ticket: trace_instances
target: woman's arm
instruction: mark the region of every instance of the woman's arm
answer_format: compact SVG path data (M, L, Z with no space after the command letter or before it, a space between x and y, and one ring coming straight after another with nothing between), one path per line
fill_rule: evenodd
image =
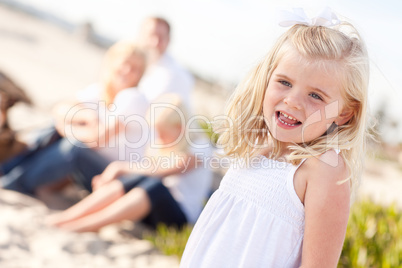
M110 117L106 123L100 123L98 115L98 110L91 107L88 107L76 101L68 101L57 104L53 110L53 115L55 122L55 126L60 135L64 137L71 138L86 144L92 148L97 147L108 146L109 139L118 134L124 127L123 123L119 121L117 117Z
M52 114L55 122L55 126L60 135L65 136L72 135L79 140L94 140L95 132L98 128L98 116L96 111L89 109L83 105L76 101L66 101L56 105L52 110ZM86 133L84 136L80 133Z
M337 182L345 179L348 174L347 169L342 157L338 155L332 150L322 155L320 159L314 158L309 159L304 163L308 176L304 203L305 207L305 229L302 253L302 267L337 267L344 241L348 221L350 204L350 187L348 182L338 185Z

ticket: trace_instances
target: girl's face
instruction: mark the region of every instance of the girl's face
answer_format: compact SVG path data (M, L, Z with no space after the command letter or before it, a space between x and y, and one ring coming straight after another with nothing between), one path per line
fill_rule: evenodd
M347 122L352 116L352 112L343 109L344 105L344 101L341 95L341 83L336 71L337 63L332 61L316 63L306 60L296 53L288 53L280 62L272 74L267 87L264 99L263 108L263 115L270 132L275 139L284 143L304 143L309 142L319 137L325 133L333 122L341 125Z
M124 89L137 86L143 74L145 68L145 64L144 60L141 56L137 55L132 55L128 57L118 60L116 60L113 64L112 83L113 87L117 92Z

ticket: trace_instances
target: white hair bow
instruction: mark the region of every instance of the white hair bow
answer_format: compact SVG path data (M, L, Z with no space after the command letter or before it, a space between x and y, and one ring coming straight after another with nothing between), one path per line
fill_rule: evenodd
M309 26L324 26L329 27L337 25L341 23L337 16L332 11L329 7L326 7L315 17L311 19L307 16L302 8L293 8L293 12L284 10L281 10L279 14L279 25L284 27L288 27L297 24L301 24Z

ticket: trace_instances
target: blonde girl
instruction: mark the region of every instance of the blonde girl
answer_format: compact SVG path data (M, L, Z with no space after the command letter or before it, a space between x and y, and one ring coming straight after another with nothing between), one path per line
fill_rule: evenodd
M166 94L157 99L151 108L151 122L158 134L157 141L151 142L151 146L146 157L139 159L134 163L116 161L107 166L103 173L93 178L92 184L94 192L80 202L65 211L50 217L48 222L61 228L76 232L96 231L106 225L124 220L140 221L154 228L161 223L180 227L187 223L194 223L198 217L209 192L212 177L210 170L202 164L203 159L209 157L209 146L194 146L193 142L204 143L199 140L187 140L184 135L187 119L185 109L179 97L173 94Z
M354 27L346 21L334 26L333 20L337 16L329 11L328 27L321 24L300 22L293 26L279 38L269 53L237 88L227 106L228 123L219 140L227 155L236 159L223 179L219 188L211 198L196 224L185 249L181 267L336 267L341 252L347 226L351 194L359 183L364 155L366 126L367 92L369 72L368 57L364 43ZM247 159L248 166L240 167L236 164L243 159Z

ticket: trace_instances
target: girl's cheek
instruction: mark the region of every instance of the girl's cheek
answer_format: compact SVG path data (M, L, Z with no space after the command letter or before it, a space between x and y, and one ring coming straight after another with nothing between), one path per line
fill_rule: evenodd
M266 97L268 97L271 102L276 102L280 100L285 98L286 94L286 92L276 87L272 87L268 89L267 89L266 93Z
M310 122L310 124L319 123L319 122L331 120L332 119L328 117L328 114L325 108L326 107L311 107L306 113L306 122Z

